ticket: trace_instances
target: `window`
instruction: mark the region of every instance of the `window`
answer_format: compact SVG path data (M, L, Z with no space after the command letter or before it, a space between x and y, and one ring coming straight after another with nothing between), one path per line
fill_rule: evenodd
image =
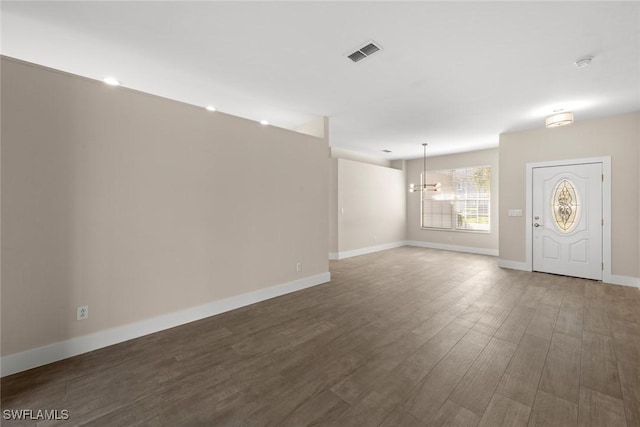
M422 193L422 204L421 228L467 231L490 232L490 202L491 170L490 166L475 167L447 170L432 171L427 173L427 183L441 183L440 191L428 191Z

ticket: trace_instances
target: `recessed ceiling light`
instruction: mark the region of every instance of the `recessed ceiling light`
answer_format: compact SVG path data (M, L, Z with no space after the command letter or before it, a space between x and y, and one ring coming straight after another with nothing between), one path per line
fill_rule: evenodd
M121 84L121 82L115 78L113 77L105 77L103 80L103 82L109 85L114 86L120 86Z
M261 120L260 123L262 125L269 125L269 122L266 120Z
M592 56L585 56L578 59L574 62L575 66L582 68L586 67L590 65L594 57Z
M391 150L385 149L384 149L380 151L383 151L381 152L387 153L391 153Z
M214 106L210 105L205 108L209 111L216 111L216 108Z

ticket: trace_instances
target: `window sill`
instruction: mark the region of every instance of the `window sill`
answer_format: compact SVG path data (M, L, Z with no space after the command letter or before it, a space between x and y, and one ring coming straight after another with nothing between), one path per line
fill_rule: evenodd
M421 227L421 230L433 231L446 232L464 233L479 234L491 234L491 230L474 230L452 229L439 228L431 227Z

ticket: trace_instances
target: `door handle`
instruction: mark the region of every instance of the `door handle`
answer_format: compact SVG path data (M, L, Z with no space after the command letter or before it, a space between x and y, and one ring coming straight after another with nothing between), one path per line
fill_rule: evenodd
M534 225L533 223L534 227L539 227L542 225L538 223L534 223Z

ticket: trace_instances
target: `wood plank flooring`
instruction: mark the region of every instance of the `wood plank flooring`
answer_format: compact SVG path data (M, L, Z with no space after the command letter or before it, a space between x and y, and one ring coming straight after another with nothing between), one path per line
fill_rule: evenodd
M567 277L500 269L492 257L407 247L331 262L332 282L1 379L1 409L68 409L70 417L68 421L2 421L6 426L65 425L100 426L443 426L640 426L640 290Z

